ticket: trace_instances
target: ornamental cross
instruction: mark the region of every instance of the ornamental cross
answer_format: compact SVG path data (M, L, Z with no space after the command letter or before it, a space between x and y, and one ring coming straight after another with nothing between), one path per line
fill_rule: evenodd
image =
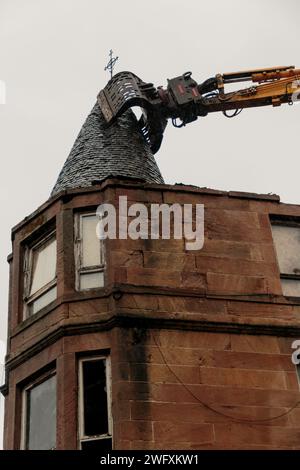
M110 78L112 78L113 74L113 70L116 62L118 59L118 57L113 58L113 52L111 48L109 55L110 59L108 63L104 69L106 71L108 70L110 73Z

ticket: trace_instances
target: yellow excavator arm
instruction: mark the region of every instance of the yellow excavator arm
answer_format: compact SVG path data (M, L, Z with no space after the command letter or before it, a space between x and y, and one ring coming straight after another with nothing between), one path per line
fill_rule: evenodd
M152 83L143 82L140 78L130 72L122 72L115 75L98 95L98 102L108 126L129 108L136 106L141 107L143 112L139 122L144 137L154 153L158 151L161 144L165 127L170 118L175 127L182 127L200 117L206 116L210 113L220 111L228 117L233 117L239 114L241 110L245 108L267 106L279 106L284 103L292 104L300 99L300 70L290 65L270 68L251 70L217 75L199 84L191 78L191 71L182 75L168 80L167 88L159 87L154 87ZM226 86L242 82L253 82L249 87L228 92L224 91Z
M300 69L291 66L289 67L278 67L260 70L256 70L224 74L216 76L217 88L218 92L215 95L204 97L204 103L208 112L235 110L251 107L265 106L268 105L279 106L284 103L292 103L300 98ZM229 93L225 93L225 85L233 83L243 82L244 81L250 81L258 84Z

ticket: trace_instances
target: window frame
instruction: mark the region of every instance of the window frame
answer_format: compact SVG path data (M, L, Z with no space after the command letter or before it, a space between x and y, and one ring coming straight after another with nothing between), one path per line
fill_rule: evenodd
M23 301L24 305L23 316L23 320L37 314L38 312L52 303L52 301L48 304L43 307L37 312L31 314L31 307L34 301L38 300L40 298L54 287L57 285L57 249L56 252L56 271L55 278L42 287L36 292L30 296L30 291L33 279L34 257L34 252L43 246L49 244L52 239L55 239L57 244L56 230L52 230L51 232L31 244L25 246L25 250L23 264Z
M296 228L300 230L300 219L297 217L290 216L279 218L274 217L270 216L270 220L274 250L275 250L277 264L280 275L280 279L287 280L295 280L300 282L300 274L294 273L285 273L281 271L278 256L277 249L273 233L272 226L279 226L289 228ZM285 298L290 299L299 299L300 296L296 296L286 295L283 294ZM282 282L281 285L282 287Z
M35 379L29 382L26 386L22 388L21 393L21 431L20 450L31 450L27 448L27 425L28 411L27 402L28 392L37 386L55 376L56 376L56 417L57 415L57 373L56 369L51 369L50 371L46 372ZM56 420L56 442L57 440L57 418ZM49 450L56 450L56 446L55 448L47 449Z
M88 291L92 289L101 289L105 286L92 287L88 288L81 288L81 275L84 274L103 273L104 278L104 274L106 265L105 261L104 240L98 240L100 247L100 263L92 266L83 266L83 218L92 216L97 217L96 211L90 211L86 212L80 212L75 214L75 235L74 239L75 261L75 268L76 274L75 278L76 290L80 292L84 291Z
M113 444L113 430L112 407L111 374L111 363L110 356L104 355L95 355L90 356L86 356L79 359L78 364L78 387L79 391L78 396L78 448L82 451L82 442L96 441L107 439L111 439ZM84 399L83 376L83 363L86 362L96 361L97 360L103 360L105 363L106 394L107 396L107 407L108 429L108 433L99 435L89 436L84 436Z

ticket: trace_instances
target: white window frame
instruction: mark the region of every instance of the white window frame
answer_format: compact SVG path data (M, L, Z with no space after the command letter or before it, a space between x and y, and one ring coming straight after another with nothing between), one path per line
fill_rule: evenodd
M112 439L113 444L113 436L112 429L113 431L112 408L111 379L111 362L109 356L88 356L83 358L79 359L79 366L78 370L79 374L79 389L78 412L78 441L79 449L82 450L82 442L84 442L107 439ZM84 400L83 377L83 363L86 362L96 361L97 360L103 360L105 364L106 389L107 391L107 405L108 427L108 433L99 435L91 436L84 436Z
M277 249L274 237L272 231L272 236L274 249L276 254L277 263L280 274L281 284L282 286L282 280L288 280L300 282L300 274L286 273L281 271L281 270L278 257ZM279 226L289 228L295 228L300 229L300 223L298 222L294 222L290 220L278 219L272 219L272 217L270 221L271 225L271 230L273 230L273 226ZM292 297L298 298L298 296L294 296L286 295L284 296L288 298L294 298Z
M104 241L99 239L100 251L100 263L93 266L89 266L87 267L83 266L83 245L82 241L83 227L83 218L91 216L97 216L96 211L92 212L83 212L75 214L75 242L74 246L75 250L75 258L76 280L76 291L83 291L93 289L98 289L103 288L102 286L82 289L80 285L80 280L81 274L103 273L104 276L105 268L105 262Z
M32 283L33 278L34 256L34 252L40 248L48 243L55 238L57 242L56 235L56 231L54 230L46 236L41 239L33 245L26 246L24 256L24 264L23 268L24 278L24 293L23 297L24 305L23 320L35 314L31 314L31 307L32 303L38 299L47 292L51 289L57 285L57 272L54 279L41 288L36 292L30 296L30 291Z
M42 383L48 380L54 376L57 376L56 370L52 370L40 376L22 389L21 410L21 437L20 450L29 450L26 448L27 428L27 417L28 419L27 412L27 395L29 391L37 386ZM57 407L57 396L56 398L56 409ZM52 448L48 450L55 450L55 448ZM56 425L56 434L57 432L57 423ZM57 388L56 390L56 396L57 394ZM57 408L56 411L57 413Z

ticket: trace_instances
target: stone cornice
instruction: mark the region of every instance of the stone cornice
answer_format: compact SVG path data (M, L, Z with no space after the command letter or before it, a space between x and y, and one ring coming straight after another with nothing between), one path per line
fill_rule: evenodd
M43 350L64 337L80 335L110 330L116 327L130 328L161 329L175 329L206 332L222 333L256 335L281 336L290 337L300 337L300 325L281 325L259 324L244 324L232 322L222 322L186 319L185 320L165 317L154 318L149 316L140 316L132 313L128 314L121 313L117 313L109 318L92 323L72 325L63 325L40 340L34 345L23 351L19 354L6 362L6 383L0 388L0 392L5 396L8 392L8 378L9 372L22 364Z
M141 189L143 190L164 191L208 195L220 197L225 196L225 197L266 201L276 203L280 203L280 197L277 195L263 194L259 194L247 192L230 191L218 190L204 187L202 188L196 186L180 184L173 185L152 183L142 183L138 180L121 178L113 178L109 177L100 182L96 182L91 187L64 190L58 193L54 196L48 199L45 203L40 206L32 213L12 228L12 235L34 218L49 208L53 204L59 200L63 203L70 200L76 195L83 195L98 192L102 192L109 188Z
M162 296L194 298L223 301L268 304L276 306L300 306L300 298L288 299L282 296L276 296L268 293L262 294L231 294L217 293L211 294L205 290L193 289L158 287L146 286L130 284L116 284L113 286L109 286L105 288L95 290L94 292L75 292L56 300L51 304L43 309L37 314L29 318L18 324L14 330L10 333L10 338L22 332L60 306L78 302L107 298L111 297L117 301L124 295L128 294L147 295L160 295Z

